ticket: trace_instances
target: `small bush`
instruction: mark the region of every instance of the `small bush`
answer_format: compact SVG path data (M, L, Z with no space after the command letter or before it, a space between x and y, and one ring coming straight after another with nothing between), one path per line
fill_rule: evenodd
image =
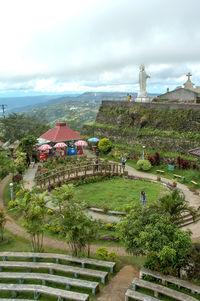
M116 253L114 252L110 252L110 254L106 248L99 248L96 253L97 253L97 254L101 259L106 260L115 261L116 259Z
M140 161L139 159L136 165L136 167L138 170L142 170L147 171L151 169L151 162L150 164L149 160L144 160L140 159Z
M108 250L105 248L98 248L96 254L97 252L97 254L100 258L104 260L107 259L108 255Z
M106 138L104 138L100 140L98 144L98 147L101 152L106 153L107 153L111 150L112 146L110 139Z
M109 230L114 230L115 229L115 225L114 225L110 223L106 223L105 226L106 229Z

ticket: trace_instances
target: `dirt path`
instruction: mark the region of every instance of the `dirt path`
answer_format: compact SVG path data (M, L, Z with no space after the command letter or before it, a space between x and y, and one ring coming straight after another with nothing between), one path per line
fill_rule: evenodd
M131 285L133 278L137 277L138 279L139 274L139 270L135 267L131 265L125 265L119 272L102 291L97 299L97 301L120 301L124 300L125 293L128 288L131 288Z

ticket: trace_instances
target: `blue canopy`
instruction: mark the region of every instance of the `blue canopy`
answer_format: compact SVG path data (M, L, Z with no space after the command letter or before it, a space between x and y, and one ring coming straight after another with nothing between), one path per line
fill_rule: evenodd
M100 140L97 138L91 138L87 140L90 142L98 142Z

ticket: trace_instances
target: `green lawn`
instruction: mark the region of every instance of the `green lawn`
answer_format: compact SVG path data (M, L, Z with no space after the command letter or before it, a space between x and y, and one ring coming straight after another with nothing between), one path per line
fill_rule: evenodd
M86 205L101 207L106 206L110 209L119 211L123 210L124 205L126 205L132 202L136 203L140 203L140 195L142 190L146 191L147 199L147 203L156 202L160 196L167 192L167 189L159 183L153 183L146 180L135 180L120 178L113 178L113 179L100 182L87 184L79 186L75 188L75 196L77 199L85 201Z
M189 187L193 189L197 189L200 188L200 171L195 169L191 169L185 170L177 168L173 171L169 171L167 168L167 164L163 164L163 165L156 166L152 166L152 168L146 173L150 173L158 175L166 178L175 180L176 181L184 184ZM113 158L113 157L108 154L107 155L103 154L101 154L101 158L113 161L120 162L121 164L121 159L118 160ZM133 160L127 160L126 165L136 168L136 165L137 161ZM181 175L181 176L185 177L185 180L183 182L182 180L177 178L175 179L173 176L173 174ZM164 174L159 174L155 171L159 169L164 171ZM194 181L198 183L198 185L195 185L190 182L193 181Z

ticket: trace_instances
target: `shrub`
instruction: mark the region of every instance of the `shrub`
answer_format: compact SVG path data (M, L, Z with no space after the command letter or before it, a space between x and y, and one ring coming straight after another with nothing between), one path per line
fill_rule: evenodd
M116 253L114 252L110 252L108 255L108 259L111 261L115 261L116 259Z
M114 225L110 223L106 223L105 226L106 229L109 230L114 230L115 229L115 225Z
M98 251L96 252L99 257L104 260L106 260L115 261L116 259L116 253L114 252L110 252L110 254L106 248L100 248L96 250Z
M13 176L12 180L15 184L15 182L18 183L21 181L22 181L23 177L21 174L17 174Z
M105 248L98 248L96 253L97 253L98 256L104 260L107 259L108 254L108 250Z
M151 169L151 162L150 164L149 160L144 160L140 159L140 161L139 159L136 165L136 167L138 170L142 170L147 171Z
M100 151L104 153L108 153L111 149L112 147L112 143L111 145L110 139L106 138L104 138L100 140L98 144L98 147Z

